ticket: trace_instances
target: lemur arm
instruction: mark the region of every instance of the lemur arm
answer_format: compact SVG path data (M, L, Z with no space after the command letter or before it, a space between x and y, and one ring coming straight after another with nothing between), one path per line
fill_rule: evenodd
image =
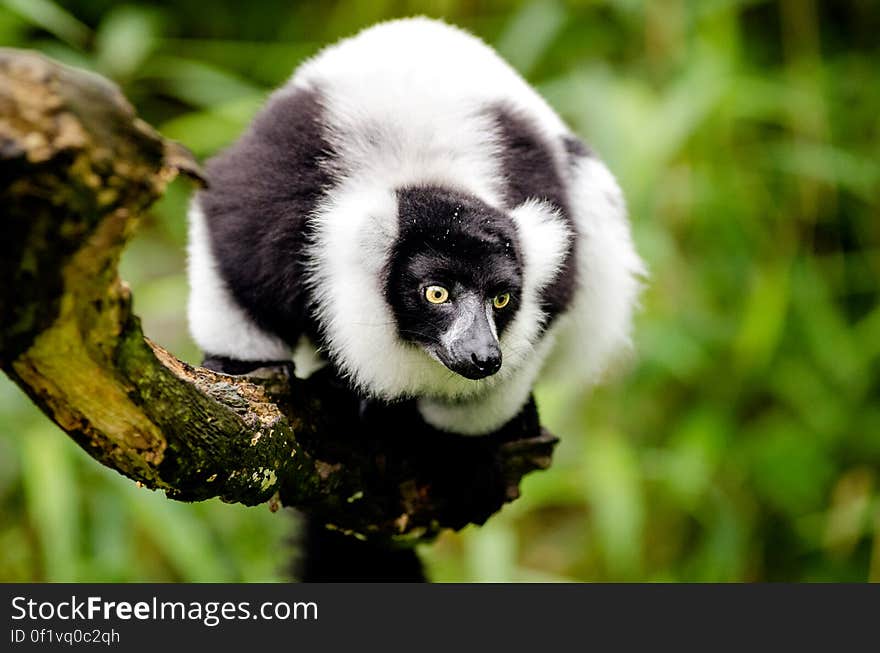
M293 363L290 361L244 361L223 356L210 354L206 353L202 362L201 366L207 369L224 374L236 376L248 375L258 369L265 368L283 368L291 377L293 373Z

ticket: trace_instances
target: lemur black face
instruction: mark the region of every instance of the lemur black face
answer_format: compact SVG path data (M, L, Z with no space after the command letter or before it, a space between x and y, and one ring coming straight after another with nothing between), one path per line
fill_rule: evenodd
M413 187L398 190L399 235L389 266L385 295L393 311L401 338L420 346L451 370L469 379L480 379L496 373L502 365L499 337L515 316L521 296L522 270L515 228L509 217L471 196L438 187Z

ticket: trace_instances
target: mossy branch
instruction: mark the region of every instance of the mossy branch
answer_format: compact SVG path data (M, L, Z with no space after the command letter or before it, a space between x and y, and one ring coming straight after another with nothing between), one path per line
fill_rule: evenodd
M303 382L280 369L263 370L262 377L232 377L187 365L144 337L131 307L131 293L116 271L120 254L144 210L161 195L167 183L181 172L200 180L200 168L185 149L165 139L139 118L115 85L95 74L68 68L33 53L0 49L0 205L3 211L0 268L0 366L44 412L95 459L150 488L164 490L170 498L189 501L215 498L252 505L280 497L284 503L311 511L342 528L364 536L388 536L412 540L435 534L440 529L482 520L516 495L521 476L529 471L548 466L555 439L538 428L536 418L517 426L502 440L453 438L407 421L389 422L389 429L424 429L377 445L359 440L362 408L340 384L321 376ZM464 483L469 490L486 496L468 496L444 477L439 458L452 477L469 467L475 479L482 479L480 465L491 467L493 483ZM410 443L430 437L439 456L418 455Z

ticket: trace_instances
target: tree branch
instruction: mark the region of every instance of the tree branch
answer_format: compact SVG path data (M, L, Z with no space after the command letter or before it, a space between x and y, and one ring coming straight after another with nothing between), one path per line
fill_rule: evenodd
M343 530L370 537L382 536L409 541L434 535L441 528L481 522L517 493L523 474L549 465L555 438L541 431L533 407L496 438L461 438L431 431L407 405L365 408L329 371L303 382L281 369L270 369L249 378L227 376L185 364L143 336L138 318L131 311L131 294L116 272L119 256L143 212L179 172L201 179L198 165L184 148L166 140L143 122L113 84L91 73L67 68L32 53L0 49L0 203L4 211L0 261L0 366L31 399L96 460L151 488L163 489L170 498L189 501L214 497L250 505L280 497L284 503L312 511Z

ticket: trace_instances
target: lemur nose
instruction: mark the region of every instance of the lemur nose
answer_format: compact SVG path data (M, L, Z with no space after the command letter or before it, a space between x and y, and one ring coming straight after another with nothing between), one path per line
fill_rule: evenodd
M478 353L472 353L471 359L475 366L482 372L489 374L493 374L499 370L501 365L501 357L500 352L492 351L487 351L478 356Z

